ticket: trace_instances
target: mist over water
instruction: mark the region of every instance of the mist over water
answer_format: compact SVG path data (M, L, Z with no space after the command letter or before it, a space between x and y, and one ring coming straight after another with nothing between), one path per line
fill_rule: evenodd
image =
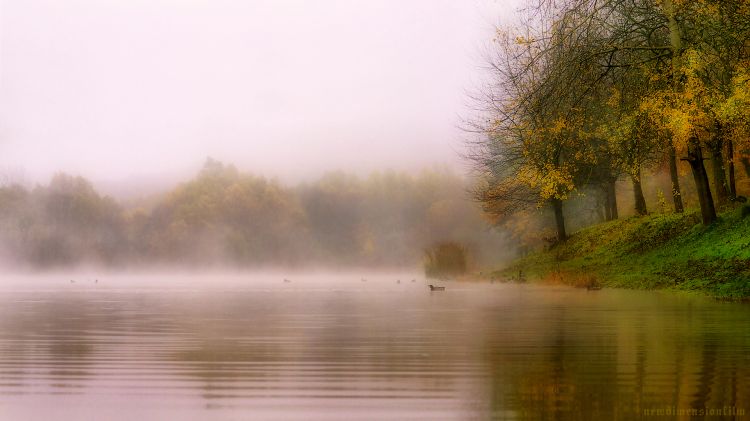
M345 172L331 172L318 179L296 185L287 185L209 158L194 177L174 186L168 192L135 202L120 201L102 194L85 178L59 173L48 184L29 189L17 184L0 186L0 252L6 267L48 269L86 265L118 269L168 267L253 269L273 267L386 268L419 268L427 249L446 242L454 242L464 249L470 269L494 263L513 254L516 249L504 247L508 240L505 233L492 229L468 194L469 181L447 169L435 168L412 174L387 171L360 177Z
M424 249L441 242L456 241L469 249L476 264L505 259L504 237L491 231L468 192L472 188L459 153L465 139L460 127L467 88L481 81L476 60L498 21L510 18L516 2L394 1L360 4L332 1L315 4L297 0L275 2L222 0L214 2L163 0L104 4L90 0L67 1L35 0L0 4L0 258L3 266L49 269L85 265L121 268L170 266L252 268L273 266L384 267L419 267Z
M359 271L350 273L285 274L275 273L116 275L70 280L58 274L5 278L0 288L0 404L3 418L75 420L241 419L327 420L336 419L537 419L553 412L561 420L580 419L584 414L601 419L639 419L644 410L666 407L747 408L750 391L750 334L725 327L750 323L748 306L718 303L707 299L618 290L591 292L572 289L484 283L443 283L447 291L430 292L420 275L408 272L375 274Z

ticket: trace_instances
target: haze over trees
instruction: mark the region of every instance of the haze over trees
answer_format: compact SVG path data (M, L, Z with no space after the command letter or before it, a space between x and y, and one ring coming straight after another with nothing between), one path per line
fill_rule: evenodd
M290 186L262 177L240 172L233 166L209 159L195 177L142 206L125 206L98 193L86 179L65 174L57 174L48 185L30 189L11 184L0 187L0 255L10 263L46 267L86 263L114 266L182 265L199 266L223 265L239 267L326 265L331 266L415 267L419 264L427 248L440 242L454 241L467 247L474 263L480 263L497 254L503 237L489 229L479 210L467 197L468 182L450 171L440 169L426 170L416 175L393 172L374 173L364 179L342 172L328 173L316 181Z
M670 173L663 193L659 193L659 208L669 198L672 212L684 212L686 202L699 207L704 225L717 220L717 210L740 198L740 181L750 176L750 119L748 115L750 79L750 7L748 1L685 0L537 0L529 2L519 27L499 29L487 59L491 80L473 96L484 115L468 126L479 135L470 155L481 180L475 192L487 212L498 220L516 225L540 209L551 209L557 242L568 237L570 216L586 205L598 208L599 220L617 219L623 212L623 193L629 191L632 210L627 212L642 216L658 207L646 200L644 185L664 184L660 173ZM735 171L735 162L743 163L744 174Z

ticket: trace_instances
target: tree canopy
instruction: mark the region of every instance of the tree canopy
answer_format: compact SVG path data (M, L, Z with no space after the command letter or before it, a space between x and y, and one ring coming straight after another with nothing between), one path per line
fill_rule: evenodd
M607 218L617 218L615 182L624 178L632 184L634 213L644 215L648 210L642 187L644 171L657 172L668 163L675 212L683 211L684 190L680 185L679 167L685 162L693 176L694 192L706 225L716 220L716 210L737 198L735 159L748 164L748 64L750 49L750 3L745 1L623 0L538 0L527 2L519 26L499 29L487 61L491 79L472 96L483 115L468 126L478 134L471 157L481 178L475 195L497 219L528 211L530 203L554 209L558 241L567 238L562 204L577 195L598 189L603 192ZM709 161L710 175L703 161Z

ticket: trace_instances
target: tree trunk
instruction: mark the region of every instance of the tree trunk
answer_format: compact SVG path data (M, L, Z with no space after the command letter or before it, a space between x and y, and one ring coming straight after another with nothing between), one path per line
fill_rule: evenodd
M727 187L727 183L723 159L720 147L718 146L712 145L711 150L711 156L712 170L715 188L717 204L720 206L725 205L729 199L729 191Z
M608 180L607 189L608 190L607 195L608 199L608 203L610 207L610 212L611 220L615 220L619 218L617 206L616 187L616 178L613 177Z
M681 29L675 15L674 5L672 0L663 0L662 4L664 12L667 18L667 26L669 31L669 35L671 51L671 72L673 88L673 92L676 94L683 92L680 74L682 49L681 34ZM684 209L677 175L676 158L674 148L674 143L670 141L670 172L673 190L672 193L676 212L681 213ZM705 174L705 169L701 158L700 165ZM713 201L710 205L713 206ZM695 177L694 169L693 173Z
M729 197L729 192L727 186L725 171L724 161L722 152L723 148L723 130L720 124L716 123L716 132L713 140L709 145L711 156L712 169L716 195L716 201L719 206L725 205L728 201Z
M670 141L669 154L669 165L672 191L671 192L673 200L674 205L674 209L676 213L682 213L684 209L678 175L677 164L676 152L673 144L672 145Z
M634 193L635 207L635 211L637 215L646 215L647 211L646 204L642 189L641 180L641 176L640 169L638 169L635 175L631 175Z
M612 216L610 203L610 199L607 185L603 185L602 188L604 195L604 200L603 207L605 219L605 221L609 221L613 219Z
M566 241L567 237L563 212L563 203L561 199L553 198L551 201L554 212L555 219L557 232L557 237L559 242Z
M730 200L734 200L737 196L736 187L735 172L734 161L734 152L733 141L730 136L727 140L727 158L729 178L729 194Z
M686 159L690 165L694 179L698 196L704 225L708 225L718 219L714 205L707 173L703 162L703 158L700 144L696 138L692 138L689 142L688 149L688 156Z
M600 190L596 196L596 201L595 210L597 217L598 223L602 223L609 220L609 209L607 205L607 197L605 185L601 184L599 186Z

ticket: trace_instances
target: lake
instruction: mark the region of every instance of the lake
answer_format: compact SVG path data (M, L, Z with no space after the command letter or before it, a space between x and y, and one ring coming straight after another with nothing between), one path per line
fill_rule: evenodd
M750 419L750 306L673 293L617 290L590 291L561 287L490 283L440 282L447 290L431 292L419 274L375 274L363 273L80 275L4 275L0 289L0 420L416 420L553 419L557 420L688 419L693 411L703 411L706 419L732 418Z

